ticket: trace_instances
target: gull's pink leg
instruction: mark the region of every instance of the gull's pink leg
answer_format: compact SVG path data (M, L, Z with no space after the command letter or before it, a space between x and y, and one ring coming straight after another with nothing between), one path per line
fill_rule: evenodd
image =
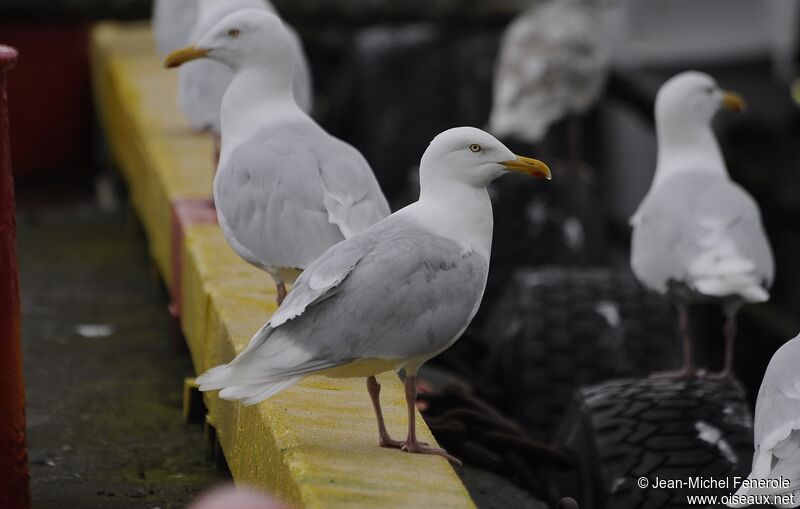
M280 306L286 297L287 296L287 292L284 281L276 284L277 290L277 305Z
M213 156L214 166L214 172L215 174L218 166L221 152L221 136L216 134L212 133L212 137L214 142L214 152Z
M733 368L734 345L737 332L737 325L736 320L737 308L733 307L725 308L725 323L723 328L723 332L725 337L725 351L723 369L718 372L706 375L707 378L735 382L737 381Z
M381 386L374 375L367 377L367 388L370 395L373 407L376 415L379 434L379 445L382 447L400 448L403 444L403 442L399 440L395 440L391 438L386 429L380 404L379 397Z
M460 460L448 454L444 449L431 447L417 440L415 427L416 395L416 376L407 376L405 382L405 390L408 412L408 436L401 448L405 452L438 455L447 459L460 466L462 464Z
M679 318L679 327L682 335L683 357L683 365L681 369L673 371L656 372L650 375L651 378L686 379L694 378L697 374L693 361L693 347L690 332L690 326L688 316L688 307L684 304L678 304L677 307Z

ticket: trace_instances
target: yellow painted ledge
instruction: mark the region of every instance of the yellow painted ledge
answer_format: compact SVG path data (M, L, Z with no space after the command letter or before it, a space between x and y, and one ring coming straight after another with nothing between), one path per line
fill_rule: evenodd
M130 190L131 201L148 234L151 253L167 283L171 284L170 249L170 224L171 204L178 199L211 198L213 143L208 136L192 132L178 109L175 98L177 72L164 70L156 54L148 24L129 24L101 23L93 30L91 51L94 97L112 154L124 177Z
M252 408L218 399L215 393L205 394L209 414L236 482L262 487L296 507L319 508L471 508L475 506L451 466L443 458L408 454L378 447L374 417L363 379L346 380L313 377ZM140 216L150 242L150 250L167 284L171 284L171 210L174 200L211 197L212 145L208 138L191 132L174 104L176 73L163 71L154 51L149 25L102 23L94 29L92 43L94 94L112 153L131 190L131 202ZM183 262L181 270L182 314L180 321L197 372L234 358L275 309L273 287L268 277L239 259L228 247L217 225L186 225L180 244ZM382 399L388 429L397 437L404 436L406 423L404 395L401 384L392 373L379 377L383 386ZM435 443L428 429L418 415L420 439Z

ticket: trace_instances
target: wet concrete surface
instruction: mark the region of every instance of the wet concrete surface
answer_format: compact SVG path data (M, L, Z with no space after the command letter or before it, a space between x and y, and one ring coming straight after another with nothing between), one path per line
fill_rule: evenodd
M102 212L90 202L60 204L57 208L21 207L18 216L18 252L20 264L23 314L22 332L26 383L29 455L33 504L37 509L66 508L183 508L199 491L228 477L205 461L202 425L184 425L181 411L182 379L191 373L190 358L170 341L166 296L150 264L143 235L128 212Z

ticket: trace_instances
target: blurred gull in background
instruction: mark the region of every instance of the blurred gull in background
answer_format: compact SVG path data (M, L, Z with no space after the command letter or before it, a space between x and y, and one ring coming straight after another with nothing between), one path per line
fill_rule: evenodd
M180 108L188 118L192 127L198 130L209 130L217 136L221 133L220 118L220 110L223 96L233 77L233 72L228 66L216 61L205 59L182 67L179 72L178 101ZM215 24L230 13L244 9L261 9L277 15L274 6L267 0L194 0L193 5L196 9L196 19L188 36L181 46L191 41L196 41L208 33ZM291 27L285 24L294 57L293 62L292 89L295 100L300 108L307 113L311 111L313 104L313 94L311 72L299 37ZM188 14L182 13L177 18L181 19Z
M418 443L415 432L416 373L423 364L449 347L461 336L479 308L487 279L493 229L492 207L486 187L503 174L514 171L549 180L551 170L541 161L519 157L486 132L468 126L448 130L435 137L420 160L420 199L362 232L330 248L303 272L291 293L265 326L255 334L247 348L228 364L214 368L196 379L202 391L221 389L220 397L253 404L272 396L313 373L346 378L367 377L367 385L377 417L381 447L399 447L409 452L440 455L457 462L443 450ZM379 402L380 386L373 375L392 370L405 370L408 414L408 433L406 441L393 440L386 431Z
M748 478L753 481L770 480L775 484L788 482L789 486L758 488L743 486L736 491L736 496L759 495L780 495L786 499L794 492L794 503L782 503L786 500L772 501L777 507L800 507L800 369L800 335L787 342L775 352L765 372L756 403L754 427L754 444L755 450L752 463L752 470ZM744 507L749 504L739 503L728 505L734 507Z
M298 106L291 93L293 61L297 56L293 36L276 16L263 9L244 9L229 15L212 27L195 45L174 52L164 61L168 67L175 67L195 59L207 57L234 69L233 79L222 101L222 150L214 183L214 197L220 225L228 242L243 259L271 274L277 286L279 304L286 295L285 283L293 283L301 271L329 247L386 217L390 210L368 163L355 148L327 133Z
M595 1L573 0L550 0L523 13L512 22L503 36L494 79L494 96L489 125L490 132L500 137L512 137L529 142L539 142L551 125L568 115L582 114L600 97L608 74L611 55L599 17L599 10L604 8Z
M687 377L695 376L687 312L687 305L697 302L716 302L722 305L726 317L724 331L726 344L724 366L718 377L733 379L733 346L736 333L736 313L742 304L768 301L774 268L771 249L763 227L757 204L746 191L730 179L719 147L710 126L711 120L720 107L737 111L743 111L744 103L739 95L721 90L709 75L692 71L679 74L666 82L658 92L655 109L658 145L657 169L650 189L631 220L632 228L631 265L636 276L646 287L668 296L677 304L683 337L684 365L680 371L664 375Z
M198 0L154 0L153 7L152 24L157 50L162 58L173 51L187 44L189 40L189 35L195 23L197 16L197 6Z

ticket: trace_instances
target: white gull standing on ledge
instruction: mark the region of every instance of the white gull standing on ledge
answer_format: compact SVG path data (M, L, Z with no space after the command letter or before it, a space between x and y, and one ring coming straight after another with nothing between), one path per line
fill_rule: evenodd
M297 105L292 94L293 42L280 19L264 10L246 9L230 14L215 25L196 44L169 54L164 65L174 67L198 58L212 59L225 64L233 70L233 79L222 102L222 149L214 182L214 198L220 225L228 242L243 259L271 274L277 286L279 304L286 295L285 283L293 283L301 271L329 247L386 217L391 211L366 160L355 148L327 133Z
M222 389L220 397L254 405L312 374L352 378L365 377L377 419L381 447L398 447L409 452L435 454L457 461L442 450L418 443L415 431L416 374L421 365L453 344L461 335L479 308L487 279L493 228L492 208L486 186L510 170L550 179L550 171L543 162L517 156L489 134L475 128L463 127L447 130L433 140L420 160L420 200L327 250L302 273L292 291L267 324L257 332L246 349L228 364L214 368L196 379L203 391ZM393 440L385 429L379 399L380 387L373 375L392 370L404 371L408 416L408 433L405 441Z
M697 302L715 302L722 305L725 316L725 357L722 371L711 376L733 380L733 350L736 331L736 313L743 304L763 302L769 299L768 289L773 279L774 264L771 249L762 224L758 206L751 196L730 178L710 123L720 107L737 111L743 111L744 101L735 93L722 91L711 77L702 73L690 71L676 75L665 83L658 92L655 111L658 147L657 167L651 187L632 219L631 266L637 278L647 287L668 296L677 305L683 341L683 366L680 371L661 374L666 376L691 377L696 374L689 331L687 306Z
M780 346L772 357L763 378L756 404L754 424L754 442L755 450L752 463L752 470L748 477L751 486L744 484L735 492L737 497L758 496L772 496L770 502L778 507L800 507L800 369L800 335ZM749 504L737 499L730 507L745 507Z

